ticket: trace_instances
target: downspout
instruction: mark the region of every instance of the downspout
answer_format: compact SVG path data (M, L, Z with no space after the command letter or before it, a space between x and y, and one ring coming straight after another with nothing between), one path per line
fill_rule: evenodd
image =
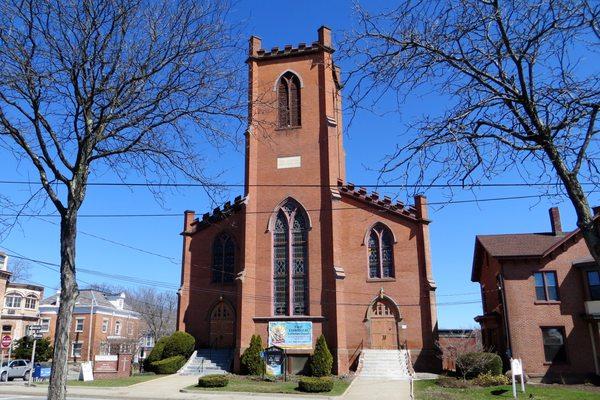
M501 267L501 273L499 274L500 282L500 287L497 289L501 291L503 310L504 317L503 315L504 328L506 339L507 348L506 355L507 357L512 358L513 355L512 350L512 344L509 325L508 318L509 312L506 297L504 279L504 264Z

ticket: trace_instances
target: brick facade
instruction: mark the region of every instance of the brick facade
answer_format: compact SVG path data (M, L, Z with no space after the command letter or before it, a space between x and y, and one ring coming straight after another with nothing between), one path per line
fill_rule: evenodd
M346 373L356 361L361 349L376 346L408 346L417 370L438 370L439 362L434 353L437 324L435 304L435 284L432 278L426 198L419 196L415 197L415 206L406 206L346 182L341 113L340 71L333 63L330 29L323 27L318 30L318 41L310 45L286 46L282 49L262 50L260 38L251 37L249 56L249 109L250 123L246 137L245 195L197 219L193 211L185 211L183 234L183 259L177 328L195 335L198 347L229 347L235 350L236 369L240 353L249 345L252 334L260 334L266 344L269 321L312 321L314 341L323 332L334 355L337 373ZM304 215L308 226L305 266L307 275L306 312L301 315L276 315L274 309L274 226L278 213L288 200ZM374 226L381 226L393 235L393 277L369 279L369 234ZM300 94L300 126L282 126L278 116L279 81L284 75L298 78ZM214 261L213 242L224 233L234 240L235 279L230 282L213 282L211 271ZM311 350L291 350L293 369L300 369ZM379 321L372 314L379 303L385 303L387 315ZM388 321L389 337L375 332L381 321ZM216 307L226 310L227 318L214 319Z
M125 304L119 308L117 301L113 300L115 305L108 301L102 292L94 291L94 306L90 307L90 290L81 290L73 313L71 325L69 329L69 361L93 361L96 355L101 355L125 353L130 354L135 353L139 346L143 328L143 323L137 312L133 311ZM44 336L49 338L53 342L55 337L57 314L59 305L57 302L58 296L54 295L43 302L40 308L40 319L42 326L48 327L42 331ZM112 295L112 299L122 295ZM80 344L74 349L74 343Z
M600 270L592 260L580 232L562 233L558 209L550 209L552 231L547 233L478 236L476 240L472 280L481 284L484 314L475 318L481 325L484 346L501 354L507 364L510 357L521 358L527 375L549 381L567 379L581 379L598 374L598 321L600 317L597 299L592 300L586 272ZM556 358L545 353L543 329L555 329L562 332L565 356ZM536 286L536 274L551 274L537 276L550 282L556 277L556 285L550 285L548 290L557 292L545 298L544 287Z

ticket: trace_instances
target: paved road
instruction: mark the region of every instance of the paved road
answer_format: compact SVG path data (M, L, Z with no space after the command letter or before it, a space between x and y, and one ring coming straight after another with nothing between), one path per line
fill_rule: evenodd
M37 396L15 395L4 395L0 394L0 400L45 400L47 396ZM70 397L67 399L78 400L100 400L97 398L88 398L74 397Z

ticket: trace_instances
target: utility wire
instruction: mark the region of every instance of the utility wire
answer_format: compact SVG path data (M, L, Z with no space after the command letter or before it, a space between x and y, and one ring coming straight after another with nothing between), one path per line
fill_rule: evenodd
M547 187L561 185L558 183L540 183L509 182L507 183L484 183L462 184L359 184L354 184L355 187L376 188L470 188L493 187ZM205 183L181 182L167 183L145 182L88 182L86 186L109 187L189 187L214 188L223 188L246 187L246 184L218 183L211 184ZM249 187L289 187L312 188L338 188L337 184L330 185L312 184L250 184ZM0 184L13 185L41 185L40 181L8 180L0 180ZM582 182L581 185L586 186L599 184L592 182Z
M428 205L445 205L473 203L514 200L545 197L553 197L553 195L547 194L542 194L538 195L512 196L465 200L453 200L433 202L428 203ZM123 214L85 214L83 213L78 215L78 218L149 218L172 217L182 217L183 213L149 213L145 214L141 213ZM18 214L0 214L0 217L10 218L21 217L41 217L45 218L54 217L60 217L60 214L46 214L24 213ZM246 214L272 214L274 210L266 210L264 211L245 211ZM331 207L330 211L356 210L356 207ZM307 212L318 212L324 210L321 208L316 208L312 209L306 209ZM387 210L381 210L384 212Z

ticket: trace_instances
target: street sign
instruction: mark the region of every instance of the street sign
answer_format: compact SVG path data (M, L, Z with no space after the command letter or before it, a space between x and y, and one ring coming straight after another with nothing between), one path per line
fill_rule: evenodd
M30 332L38 332L42 330L43 329L42 325L31 325L27 327Z
M32 337L34 340L38 340L43 339L43 334L39 333L34 333L32 336Z
M9 335L3 335L0 344L2 348L6 348L10 347L12 340L11 336Z

